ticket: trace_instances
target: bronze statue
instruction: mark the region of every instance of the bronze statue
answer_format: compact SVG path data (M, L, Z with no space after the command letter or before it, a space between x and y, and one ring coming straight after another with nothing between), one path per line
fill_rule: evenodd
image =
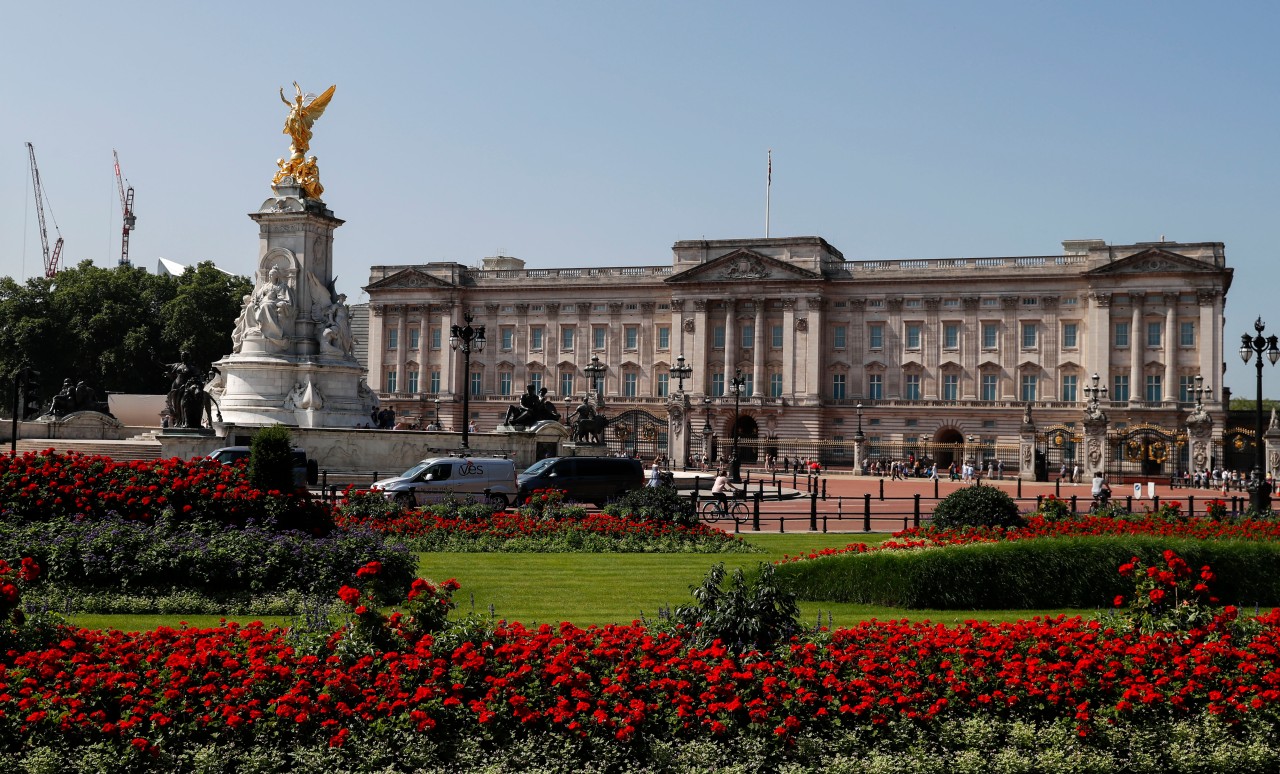
M67 378L63 383L61 390L52 400L47 413L56 417L62 417L74 412L91 411L110 415L107 403L103 401L98 401L96 391L83 380L73 384L73 379Z
M583 397L582 401L568 419L571 430L571 441L577 443L587 443L598 444L602 442L604 431L608 423L608 419L597 414L587 397Z

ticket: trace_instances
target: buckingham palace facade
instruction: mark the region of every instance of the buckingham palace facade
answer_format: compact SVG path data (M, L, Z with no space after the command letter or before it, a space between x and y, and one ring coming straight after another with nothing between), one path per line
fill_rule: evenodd
M1067 241L1051 256L850 261L821 237L677 241L669 265L531 269L514 257L485 258L480 269L453 262L372 266L369 284L368 381L383 402L409 423L461 426L461 390L469 390L470 413L480 432L493 429L527 386L546 389L559 406L597 392L605 414L622 417L609 442L647 454L676 448L666 423L674 410L691 436L678 446L691 455L723 456L736 427L746 463L767 455L817 457L832 465L852 464L855 432L866 445L863 457L930 457L946 464L961 454L1018 461L1030 414L1047 465L1074 460L1089 396L1107 414L1113 465L1132 464L1152 473L1187 464L1186 419L1198 407L1222 426L1223 314L1233 270L1226 265L1222 242L1109 244L1099 240ZM449 347L450 328L466 315L486 328L487 347L471 355L471 374L463 375L462 356ZM692 370L684 379L670 371L682 362ZM640 433L641 417L661 428Z

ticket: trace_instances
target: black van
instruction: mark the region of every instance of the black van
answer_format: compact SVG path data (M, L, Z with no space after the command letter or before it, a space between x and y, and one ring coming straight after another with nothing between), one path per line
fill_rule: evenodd
M534 490L551 488L565 491L567 499L580 502L589 502L602 505L633 489L641 488L644 484L644 468L639 459L612 457L560 457L540 460L518 475L517 503L524 503Z

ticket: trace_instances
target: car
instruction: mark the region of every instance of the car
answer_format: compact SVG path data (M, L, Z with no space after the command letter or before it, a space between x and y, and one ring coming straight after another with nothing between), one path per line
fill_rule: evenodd
M521 473L518 480L518 502L526 502L533 491L540 489L555 489L564 491L568 500L590 502L602 506L631 490L641 488L646 480L641 460L621 457L553 457L538 461Z
M516 497L517 488L515 463L506 458L464 457L436 457L424 459L398 476L375 482L371 488L382 492L386 498L410 507L440 502L447 498L485 500L495 507L505 509Z
M295 486L301 488L316 484L318 480L318 466L315 460L308 458L306 452L298 449L292 450L294 465L293 469ZM243 460L247 463L251 453L251 446L231 446L217 449L208 455L208 458L213 459L223 464L233 464Z

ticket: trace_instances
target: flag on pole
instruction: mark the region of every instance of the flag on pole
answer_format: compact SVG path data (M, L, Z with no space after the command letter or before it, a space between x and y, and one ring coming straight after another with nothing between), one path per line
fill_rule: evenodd
M771 184L771 171L772 167L771 158L771 149L769 149L768 154L767 177L767 184Z

